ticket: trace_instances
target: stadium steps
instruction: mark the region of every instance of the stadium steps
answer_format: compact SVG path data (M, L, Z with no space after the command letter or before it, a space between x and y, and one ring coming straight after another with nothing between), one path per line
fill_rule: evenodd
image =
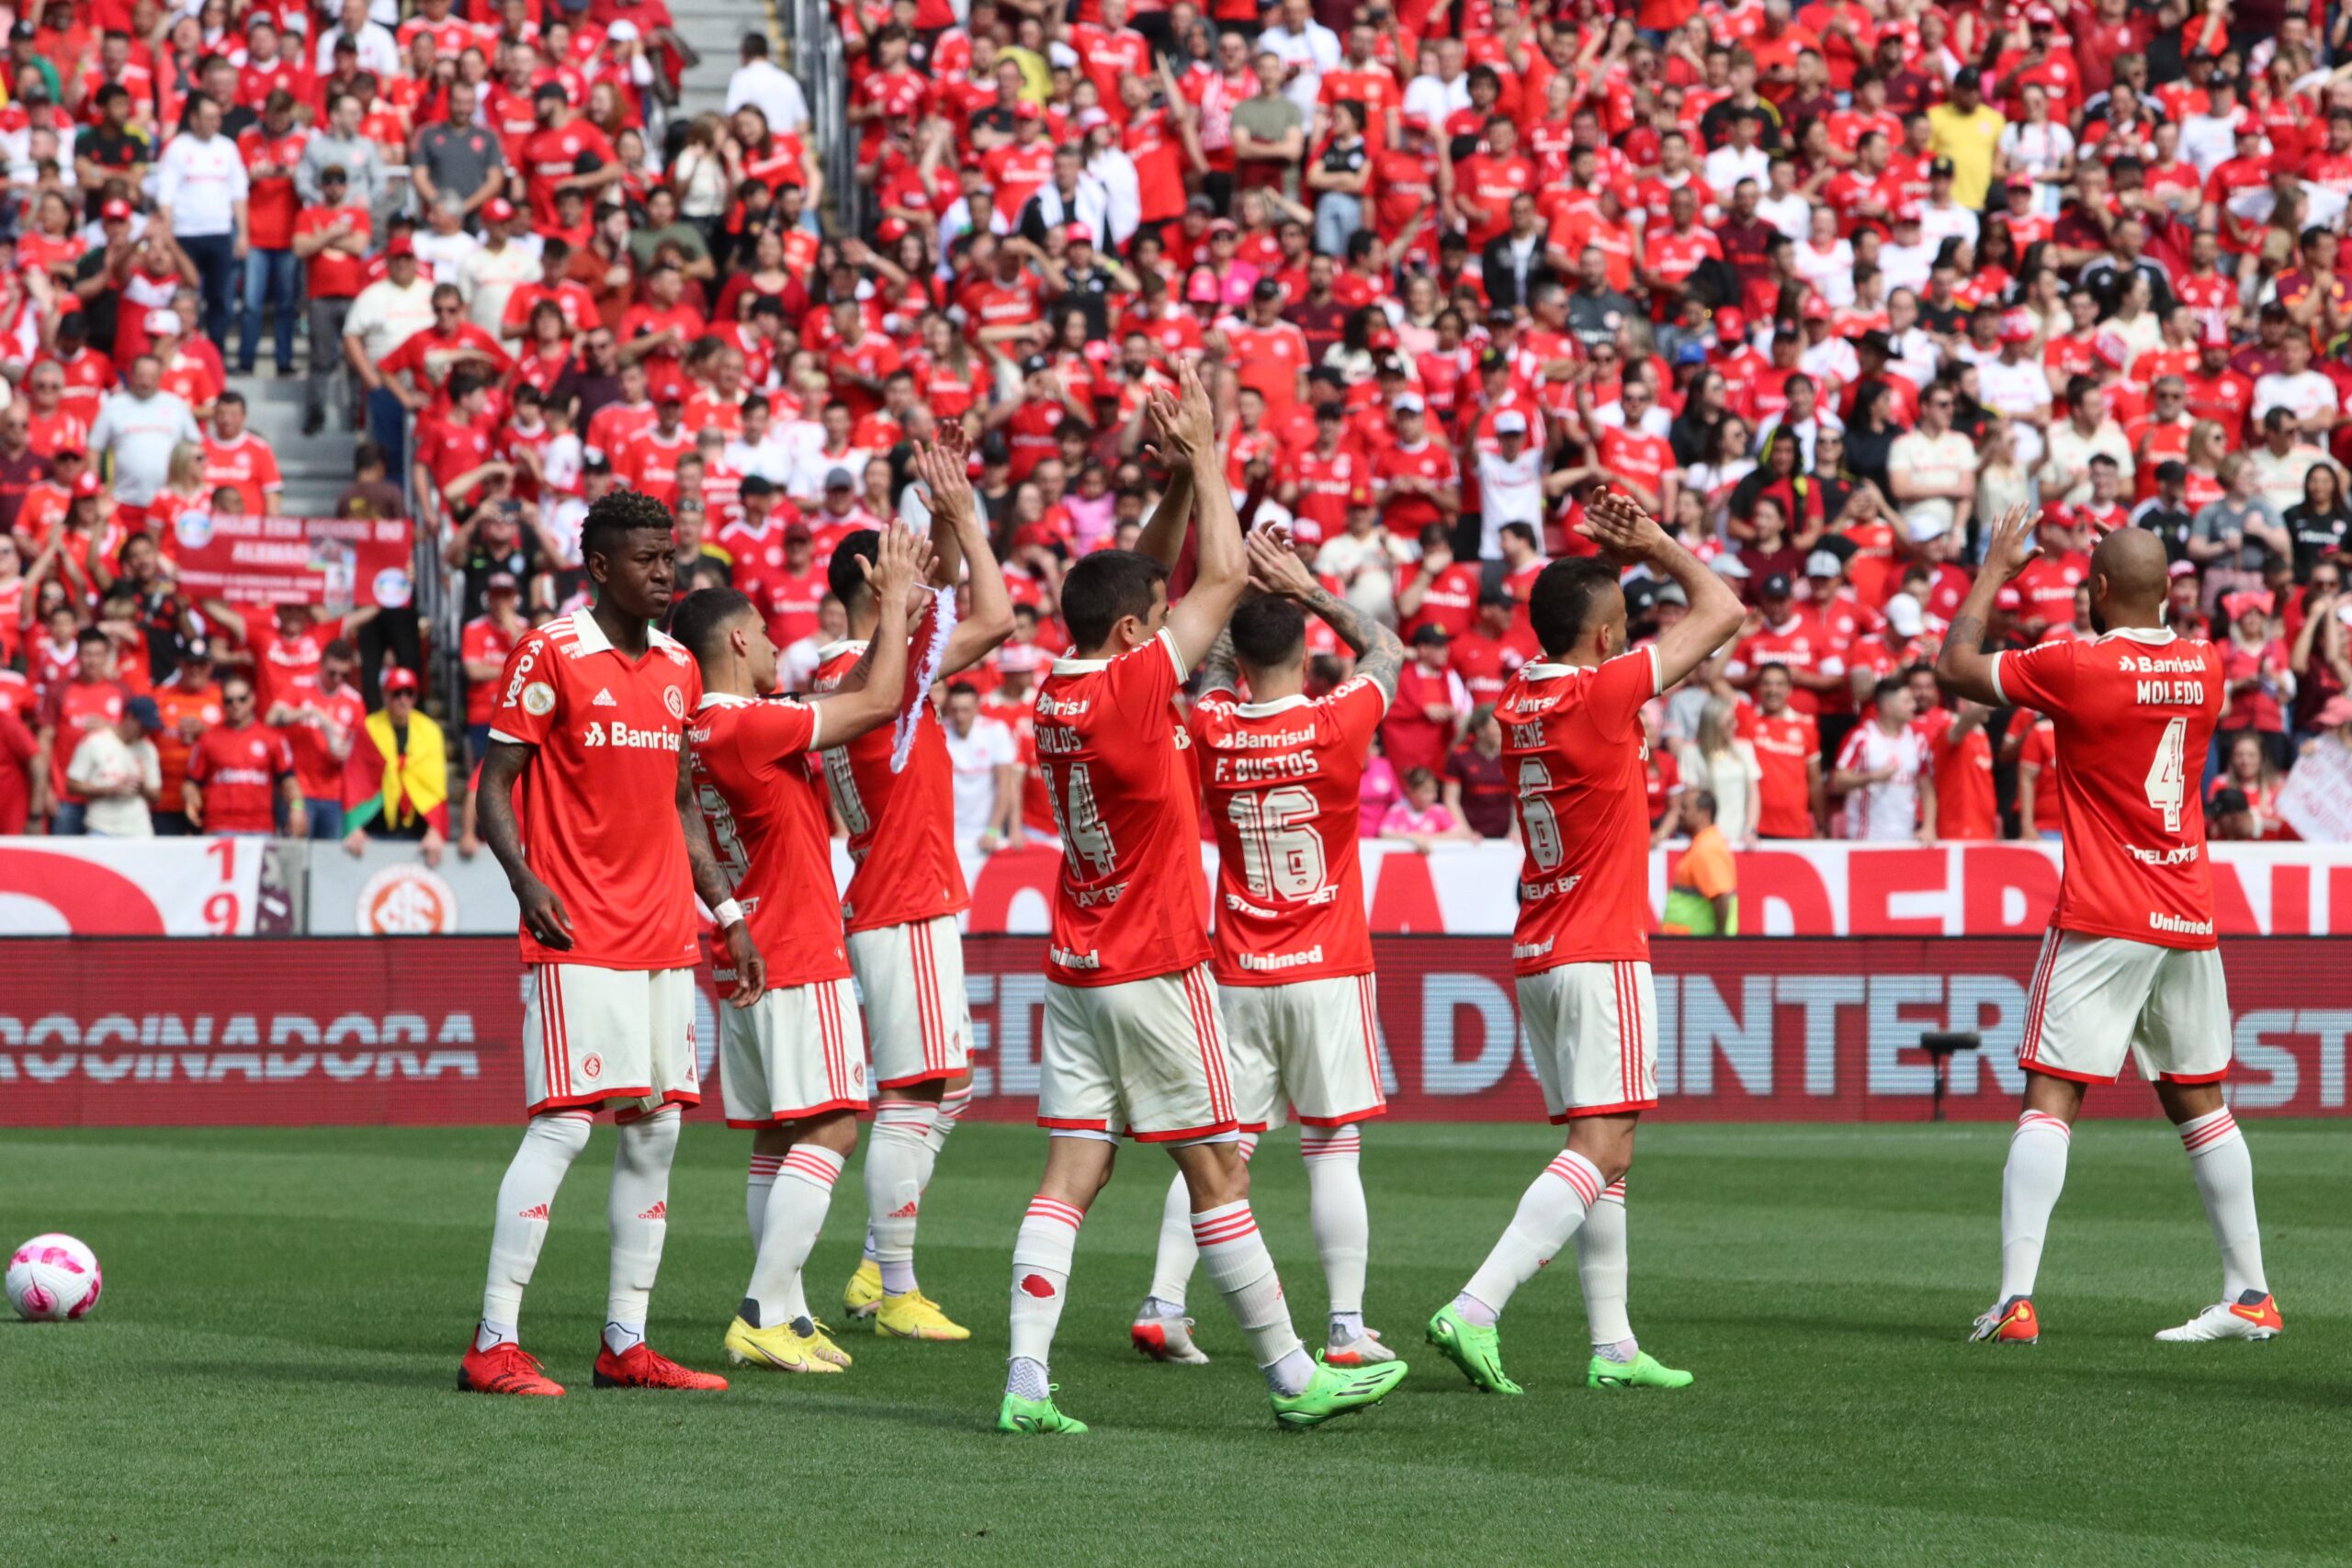
M266 369L251 376L230 374L228 384L247 400L249 427L272 446L285 483L281 509L288 515L306 516L325 515L353 478L353 454L360 434L340 429L335 420L317 436L306 436L301 433L302 402L308 362L298 340L298 366L305 374L281 379Z
M680 111L688 116L722 108L729 80L739 63L741 40L747 30L763 26L769 33L772 50L780 63L789 66L789 40L786 39L772 7L762 0L673 0L671 9L676 31L701 57L699 64L684 74Z

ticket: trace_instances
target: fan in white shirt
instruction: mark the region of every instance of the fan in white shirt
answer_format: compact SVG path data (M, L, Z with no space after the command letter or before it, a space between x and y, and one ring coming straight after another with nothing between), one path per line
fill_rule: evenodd
M1887 677L1875 689L1872 716L1850 731L1841 750L1830 783L1830 793L1845 795L1844 819L1848 840L1894 841L1932 840L1934 790L1924 739L1910 725L1915 707L1906 684L1897 677Z

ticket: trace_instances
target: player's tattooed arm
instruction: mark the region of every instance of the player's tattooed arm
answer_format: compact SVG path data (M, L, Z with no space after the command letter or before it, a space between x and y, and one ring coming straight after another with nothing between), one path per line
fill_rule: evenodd
M1252 582L1262 591L1294 599L1328 624L1356 657L1356 675L1371 680L1390 701L1395 697L1404 659L1403 646L1394 630L1332 593L1318 581L1298 558L1285 536L1274 530L1260 530L1246 537ZM1229 633L1222 645L1230 649Z
M1200 691L1204 694L1221 690L1237 694L1241 690L1230 624L1221 630L1200 665Z
M2021 504L2009 508L1995 525L1987 543L1984 561L1951 622L1935 666L1939 684L1946 694L1995 706L2006 705L1994 678L1994 657L1984 652L1986 626L1996 594L2030 557L2041 513Z
M542 947L560 952L572 948L571 921L557 895L531 872L526 862L512 798L514 785L537 749L528 745L492 739L482 765L474 812L480 835L509 878L525 929Z
M733 898L733 886L710 847L706 823L691 781L691 753L682 749L674 798L688 856L692 882L696 894L713 912ZM751 938L748 922L740 913L718 932L720 953L713 956L733 969L738 982L729 1004L740 1010L751 1007L765 990L765 963Z

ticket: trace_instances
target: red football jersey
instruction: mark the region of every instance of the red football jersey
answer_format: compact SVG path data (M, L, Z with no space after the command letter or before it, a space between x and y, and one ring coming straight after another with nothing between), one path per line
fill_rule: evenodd
M2064 871L2052 924L2061 930L2191 950L2215 947L2215 905L2198 778L2223 704L2222 654L2211 644L2165 630L2120 628L2099 637L2051 643L1995 656L1992 680L2002 700L2048 715L2055 728L2054 770L2062 823Z
M276 784L296 768L293 754L281 735L257 723L236 728L217 726L201 733L190 751L187 774L201 787L205 832L269 833L275 829Z
M926 610L910 631L911 653L899 705L916 704L918 728L903 772L892 772L895 726L883 726L845 745L821 752L826 783L847 833L855 870L841 906L849 932L931 919L964 911L970 900L953 838L953 772L941 723L927 698L918 703L921 655L932 637L933 614ZM843 641L823 648L812 688L820 694L832 692L865 652L865 642Z
M519 934L524 963L571 963L627 971L692 966L698 959L697 919L684 842L673 808L687 721L702 696L698 671L682 645L656 630L645 657L633 661L614 647L585 607L528 633L508 660L492 721L492 739L536 748L519 780L518 811L529 868L560 899L572 922L572 948L561 952L545 948L526 930Z
M1386 697L1374 682L1358 676L1315 701L1300 694L1267 704L1245 704L1227 689L1203 694L1187 720L1219 855L1213 963L1221 985L1263 986L1367 974L1373 970L1358 851L1359 785L1369 744L1387 708Z
M1197 790L1180 748L1191 743L1169 709L1188 671L1171 634L1164 630L1149 642L1113 660L1059 659L1042 685L1036 710L1038 750L1066 857L1056 897L1047 965L1048 978L1069 986L1104 986L1176 973L1194 967L1212 956L1202 917L1204 887L1200 862Z
M1773 716L1753 711L1744 729L1756 753L1759 769L1756 828L1759 836L1776 838L1812 838L1815 833L1809 782L1809 764L1819 762L1821 751L1817 723L1813 716L1796 711L1792 705Z
M1571 963L1646 961L1649 957L1647 753L1639 711L1661 688L1655 649L1646 647L1589 668L1542 662L1527 665L1514 677L1498 705L1506 776L1512 784L1524 851L1513 946L1514 973L1526 976Z
M834 910L830 823L814 754L821 726L820 709L791 700L761 701L711 693L703 697L688 732L694 781L714 852L731 883L773 987L797 987L850 976L841 922ZM721 998L733 995L735 971L722 964L713 973Z
M1958 715L1949 708L1938 708L1914 723L1928 741L1929 766L1936 788L1935 836L1943 840L1991 840L2001 837L1994 779L1992 748L1984 726L1979 724L1955 741Z

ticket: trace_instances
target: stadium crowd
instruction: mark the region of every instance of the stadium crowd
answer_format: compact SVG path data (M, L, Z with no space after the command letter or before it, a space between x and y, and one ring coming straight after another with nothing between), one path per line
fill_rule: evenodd
M479 760L502 661L529 626L583 602L579 521L616 484L673 506L683 571L752 593L801 683L846 626L827 567L844 536L923 506L910 455L944 420L963 423L1020 627L984 671L942 694L957 770L956 835L976 852L1051 835L1028 711L1062 634L1055 591L1077 556L1132 540L1160 483L1142 411L1179 355L1207 365L1244 524L1276 525L1331 590L1401 631L1412 654L1366 784L1365 830L1420 844L1511 831L1492 700L1533 649L1523 598L1600 484L1631 494L1737 587L1752 612L1738 637L1652 713L1653 817L1661 840L1685 824L1677 795L1703 788L1724 840L2056 837L2049 721L1941 699L1928 669L1994 515L2020 500L2041 506L2041 552L2003 595L1993 636L2010 647L2088 634L2087 547L2106 528L2152 528L2174 561L2173 626L2226 647L2230 704L2202 774L2217 837L2282 838L2281 782L2318 737L2351 741L2352 295L2337 269L2352 190L2352 11L2271 0L2051 5L1521 0L871 1L839 5L855 188L831 190L800 86L751 32L721 112L687 113L676 86L690 55L661 0L204 1L27 0L8 37L0 349L0 831L239 831L464 840L467 759ZM463 603L454 661L413 611L220 604L177 588L174 526L189 513L277 512L283 482L229 377L262 368L304 381L305 428L364 431L341 516L411 515ZM1637 635L1685 611L1673 584L1634 581ZM1345 650L1323 635L1317 681L1344 677Z

